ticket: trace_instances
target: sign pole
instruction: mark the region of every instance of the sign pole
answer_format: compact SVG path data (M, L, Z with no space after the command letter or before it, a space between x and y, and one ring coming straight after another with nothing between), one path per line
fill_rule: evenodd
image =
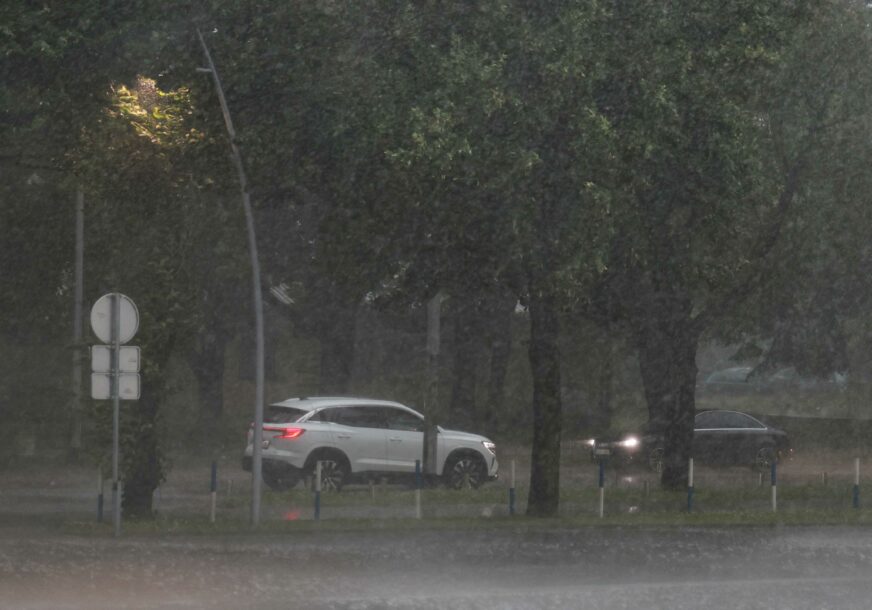
M136 334L139 322L139 314L133 301L119 292L104 294L93 306L91 312L91 328L98 339L107 345L93 346L91 353L92 370L91 379L91 398L98 400L112 400L113 409L112 418L112 514L115 537L121 536L121 509L123 490L119 471L120 451L120 399L136 400L140 397L139 348L132 346L126 346L122 363L122 346Z
M113 514L114 534L117 538L121 533L121 494L119 480L119 432L120 424L119 371L120 366L119 359L120 346L119 342L120 328L120 305L121 301L119 293L113 293L111 311L111 392L113 404L113 453L112 457L113 479Z
M70 442L70 455L76 460L80 459L82 430L82 370L83 348L82 344L83 330L83 284L84 236L84 194L81 186L77 188L76 207L75 277L73 327L73 385L72 426Z

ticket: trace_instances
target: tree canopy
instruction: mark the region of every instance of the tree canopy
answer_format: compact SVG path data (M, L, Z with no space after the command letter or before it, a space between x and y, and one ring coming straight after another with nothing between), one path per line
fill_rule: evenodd
M224 344L245 328L244 250L235 183L212 81L200 74L196 27L205 32L226 88L250 182L268 287L284 287L295 327L321 342L322 391L348 391L356 314L362 305L409 310L447 293L461 332L492 312L519 304L529 318L528 358L532 378L530 515L557 514L562 426L561 321L574 314L627 334L637 351L651 428L665 436L664 485L682 487L692 443L697 350L701 336L768 340L771 357L820 374L845 366L846 330L864 316L868 232L869 20L864 3L751 1L654 3L485 1L481 2L291 2L278 5L214 0L158 11L151 3L98 3L83 0L1 8L0 163L5 171L0 212L8 227L0 257L15 270L1 277L2 331L19 334L48 319L59 334L71 282L63 199L76 187L88 192L90 234L101 247L87 259L95 293L106 288L129 293L149 316L143 338L153 379L160 380L174 350L183 345L204 393L222 372ZM153 464L158 442L152 434L130 474L142 482L139 506L162 473ZM162 398L160 390L147 397L136 426L155 427Z

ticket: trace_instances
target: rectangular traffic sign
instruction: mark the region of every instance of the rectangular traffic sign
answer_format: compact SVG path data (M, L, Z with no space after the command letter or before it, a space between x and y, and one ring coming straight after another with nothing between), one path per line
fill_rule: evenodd
M136 400L140 398L140 390L141 388L140 377L138 373L119 373L118 384L119 398L123 400ZM105 400L113 398L111 392L112 384L111 373L104 373L96 372L91 374L91 397L96 400Z
M119 349L119 372L135 373L140 371L140 348L135 346L121 346ZM107 373L111 372L111 347L103 345L95 345L91 347L91 355L92 371L96 373Z

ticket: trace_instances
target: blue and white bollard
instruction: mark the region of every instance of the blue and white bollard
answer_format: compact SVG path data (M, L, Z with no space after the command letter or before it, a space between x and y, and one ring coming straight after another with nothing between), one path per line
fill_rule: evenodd
M853 491L853 506L856 510L860 508L860 459L858 456L855 460L855 471Z
M687 501L687 509L688 513L692 512L693 508L694 480L694 462L693 458L689 458L688 467L688 478Z
M416 519L422 519L421 494L422 482L421 461L416 459L415 466L416 487L415 490L415 499Z
M515 483L516 482L515 475L516 471L515 470L516 461L512 459L511 466L511 475L509 493L509 512L510 516L514 516L515 514L516 492Z
M104 482L102 472L102 467L98 467L97 488L98 495L97 496L97 522L101 524L103 520L104 502Z
M321 479L322 471L322 461L317 461L315 467L315 486L314 509L314 520L318 521L320 520L321 498L321 491L322 483Z
M211 466L211 474L210 491L211 499L210 522L215 523L216 511L217 489L217 461L212 461Z
M599 462L598 483L599 492L598 509L599 518L604 518L604 492L605 470L605 460L601 459Z
M773 513L777 512L777 460L773 459L771 466L771 505Z

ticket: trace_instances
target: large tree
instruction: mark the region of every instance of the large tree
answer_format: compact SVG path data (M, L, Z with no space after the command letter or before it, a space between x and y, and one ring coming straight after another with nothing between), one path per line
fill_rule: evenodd
M558 510L560 441L562 425L561 390L558 347L559 314L597 270L607 199L609 133L594 106L593 85L599 51L593 35L599 14L594 4L555 5L548 12L522 4L489 3L461 3L449 10L440 3L425 3L414 15L404 14L399 42L405 51L400 64L415 82L415 96L399 139L390 152L398 180L405 180L408 200L391 226L396 232L391 242L396 260L403 261L400 278L413 285L445 290L454 299L473 306L489 295L510 289L528 308L531 330L528 356L533 374L532 465L528 511L530 515L553 516Z
M696 350L701 333L771 282L777 282L781 265L772 265L772 257L785 237L785 227L802 217L812 183L832 178L813 171L816 158L846 159L831 140L859 110L853 97L866 89L868 81L858 63L857 48L866 48L865 14L848 3L797 4L732 2L661 6L615 5L612 31L622 32L625 45L608 70L615 78L602 89L601 104L622 144L620 159L623 175L618 222L599 304L601 313L627 321L636 341L652 429L665 435L665 486L684 487L693 431Z

